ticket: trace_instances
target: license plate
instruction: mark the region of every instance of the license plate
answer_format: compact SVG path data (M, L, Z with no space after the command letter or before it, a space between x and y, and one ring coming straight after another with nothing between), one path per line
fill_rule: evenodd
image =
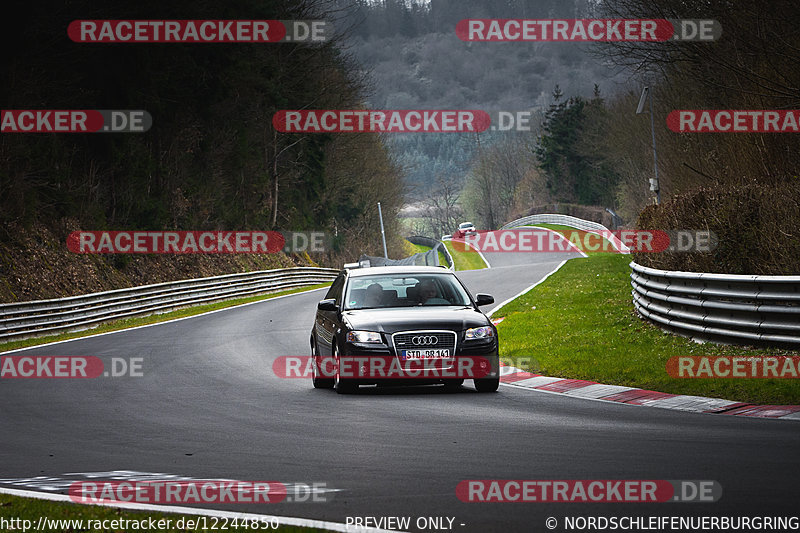
M449 349L429 349L425 350L401 350L401 359L406 360L416 360L439 359L451 358Z

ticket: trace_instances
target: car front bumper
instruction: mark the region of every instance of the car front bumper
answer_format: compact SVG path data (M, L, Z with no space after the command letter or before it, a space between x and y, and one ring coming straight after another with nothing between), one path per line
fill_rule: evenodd
M411 362L402 360L391 345L383 344L345 343L340 353L341 377L359 384L395 384L434 383L462 379L486 379L499 377L499 344L495 338L488 342L482 341L462 342L457 348L454 356L446 359L433 359Z

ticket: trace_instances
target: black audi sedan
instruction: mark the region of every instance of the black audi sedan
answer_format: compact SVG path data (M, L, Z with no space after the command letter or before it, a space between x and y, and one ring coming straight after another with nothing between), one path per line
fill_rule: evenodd
M379 384L441 384L457 390L466 379L472 379L478 392L495 392L499 385L499 342L496 328L478 307L494 303L493 296L477 293L474 299L458 278L450 271L440 267L389 266L346 269L340 273L318 305L311 338L313 384L315 388L333 388L339 393L353 393L360 385Z

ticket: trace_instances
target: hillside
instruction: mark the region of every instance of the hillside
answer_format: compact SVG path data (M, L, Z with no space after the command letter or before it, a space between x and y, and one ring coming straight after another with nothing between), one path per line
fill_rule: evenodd
M552 102L551 94L556 84L569 96L591 96L596 83L604 95L616 94L621 80L605 63L596 60L589 46L578 43L470 43L461 41L455 34L455 23L464 18L496 18L525 16L531 18L564 17L582 17L591 12L591 2L556 2L549 0L491 0L479 2L448 0L406 3L399 0L338 2L344 13L340 24L351 28L352 35L347 42L348 51L369 76L368 105L378 109L481 109L489 112L501 110L545 110ZM404 170L406 189L414 197L424 197L439 176L464 176L475 154L476 140L473 134L407 134L387 136L386 141ZM504 136L487 133L481 135L481 144L491 144Z
M83 255L69 252L64 243L68 232L79 228L76 220L62 221L61 230L54 230L43 224L36 224L29 228L14 227L14 239L4 242L0 250L0 303L55 298L177 280L267 269L314 265L308 256L277 254L157 255Z

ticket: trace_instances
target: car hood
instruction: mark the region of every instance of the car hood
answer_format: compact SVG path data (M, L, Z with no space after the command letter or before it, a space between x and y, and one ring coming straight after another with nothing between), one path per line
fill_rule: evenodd
M485 326L491 322L479 311L471 307L437 306L435 307L418 307L371 309L345 311L342 316L352 329L393 333L400 331L427 329L441 329L461 331L467 328Z

